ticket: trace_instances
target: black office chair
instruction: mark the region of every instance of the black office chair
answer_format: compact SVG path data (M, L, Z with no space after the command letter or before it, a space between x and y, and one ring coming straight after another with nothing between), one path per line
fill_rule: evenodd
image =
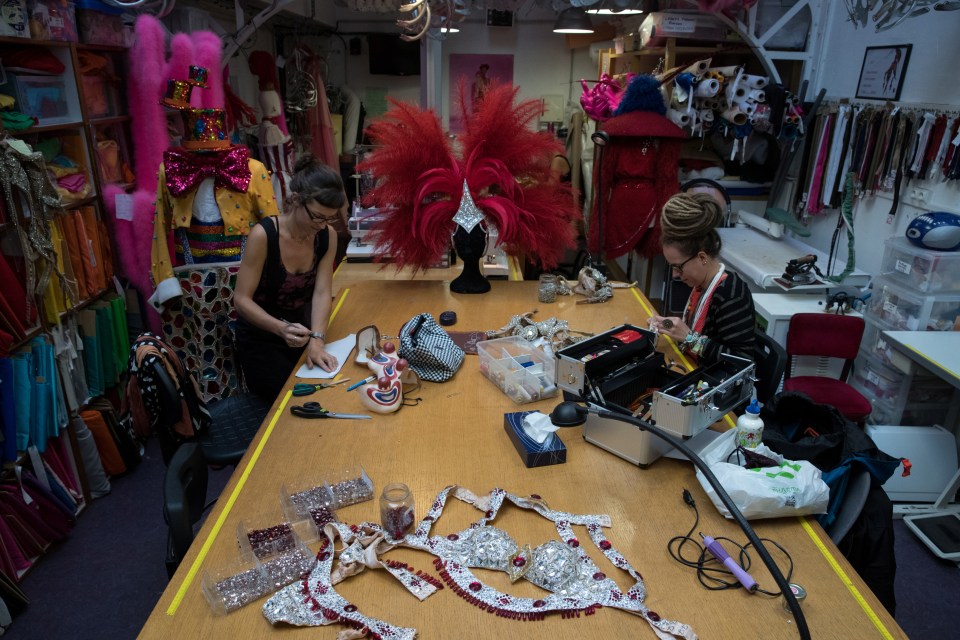
M755 390L757 398L761 403L765 403L776 394L784 374L787 362L787 355L784 347L777 343L772 337L765 333L757 331L755 335L754 359L755 365Z
M206 405L212 421L210 425L195 437L209 465L220 466L237 466L260 427L270 407L268 403L252 393L236 392L226 398ZM164 461L168 464L173 454L184 440L172 433L171 426L180 421L182 414L181 401L175 385L163 365L157 362L147 364L153 367L152 371L160 399L161 413L154 430L159 440Z
M164 518L168 528L166 563L168 576L172 577L194 539L194 526L200 519L204 510L208 483L208 471L207 464L199 443L187 441L178 448L171 459L167 468L164 481Z

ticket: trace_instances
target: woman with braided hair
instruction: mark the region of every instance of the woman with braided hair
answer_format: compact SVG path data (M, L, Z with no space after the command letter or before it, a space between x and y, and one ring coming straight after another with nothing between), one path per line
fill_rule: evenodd
M725 353L753 360L754 355L755 314L752 296L747 286L737 274L727 270L719 258L721 240L715 228L723 221L723 208L715 198L705 193L678 193L665 203L660 216L662 252L674 277L691 286L692 290L682 317L653 316L652 320L660 332L676 340L682 350L703 365L718 361L720 354Z

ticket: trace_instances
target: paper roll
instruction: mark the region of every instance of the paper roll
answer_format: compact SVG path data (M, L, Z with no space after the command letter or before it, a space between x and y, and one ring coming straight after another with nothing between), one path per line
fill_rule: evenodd
M747 96L747 89L740 83L730 83L726 89L726 94L727 102L731 104L745 100Z
M729 65L731 66L719 67L715 67L709 68L707 72L716 72L721 74L726 77L732 77L736 76L738 69L737 65Z
M733 107L728 109L721 114L724 119L737 126L745 124L747 122L748 118L747 114L743 113L738 107Z
M765 102L765 92L760 89L751 89L747 95L747 99L757 103L761 102Z
M701 98L710 98L714 96L719 92L720 84L716 79L701 79L696 85L694 89L694 96Z
M763 89L768 83L767 77L761 76L744 74L741 79L741 85L748 87L750 89Z
M687 68L683 71L694 74L699 79L703 74L709 67L711 59L706 59L692 64Z
M756 104L745 100L735 103L732 108L738 109L743 113L749 116L756 112Z
M688 113L675 110L676 109L668 109L666 114L667 118L671 120L675 124L681 127L685 127L690 125L692 119Z

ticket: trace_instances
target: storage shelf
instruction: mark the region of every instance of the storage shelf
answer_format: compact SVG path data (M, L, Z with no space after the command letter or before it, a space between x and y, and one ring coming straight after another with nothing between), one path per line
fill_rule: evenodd
M72 43L65 41L57 41L41 40L8 36L0 36L0 45L9 44L22 46L41 47L69 48Z
M95 126L100 126L130 122L131 118L129 115L120 115L116 116L108 116L89 118L89 124Z
M18 137L26 136L32 134L48 133L83 128L84 124L82 120L63 123L40 125L35 126L18 133Z

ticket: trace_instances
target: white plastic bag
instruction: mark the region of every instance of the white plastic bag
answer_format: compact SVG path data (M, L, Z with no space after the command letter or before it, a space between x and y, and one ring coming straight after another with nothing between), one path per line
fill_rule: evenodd
M730 429L703 449L700 455L739 509L747 519L756 519L826 513L828 505L829 488L821 478L821 471L807 461L789 461L762 444L752 451L779 461L781 466L755 469L746 469L737 464L737 455L730 456L736 447L735 429ZM727 518L732 516L699 468L696 477L719 512Z

